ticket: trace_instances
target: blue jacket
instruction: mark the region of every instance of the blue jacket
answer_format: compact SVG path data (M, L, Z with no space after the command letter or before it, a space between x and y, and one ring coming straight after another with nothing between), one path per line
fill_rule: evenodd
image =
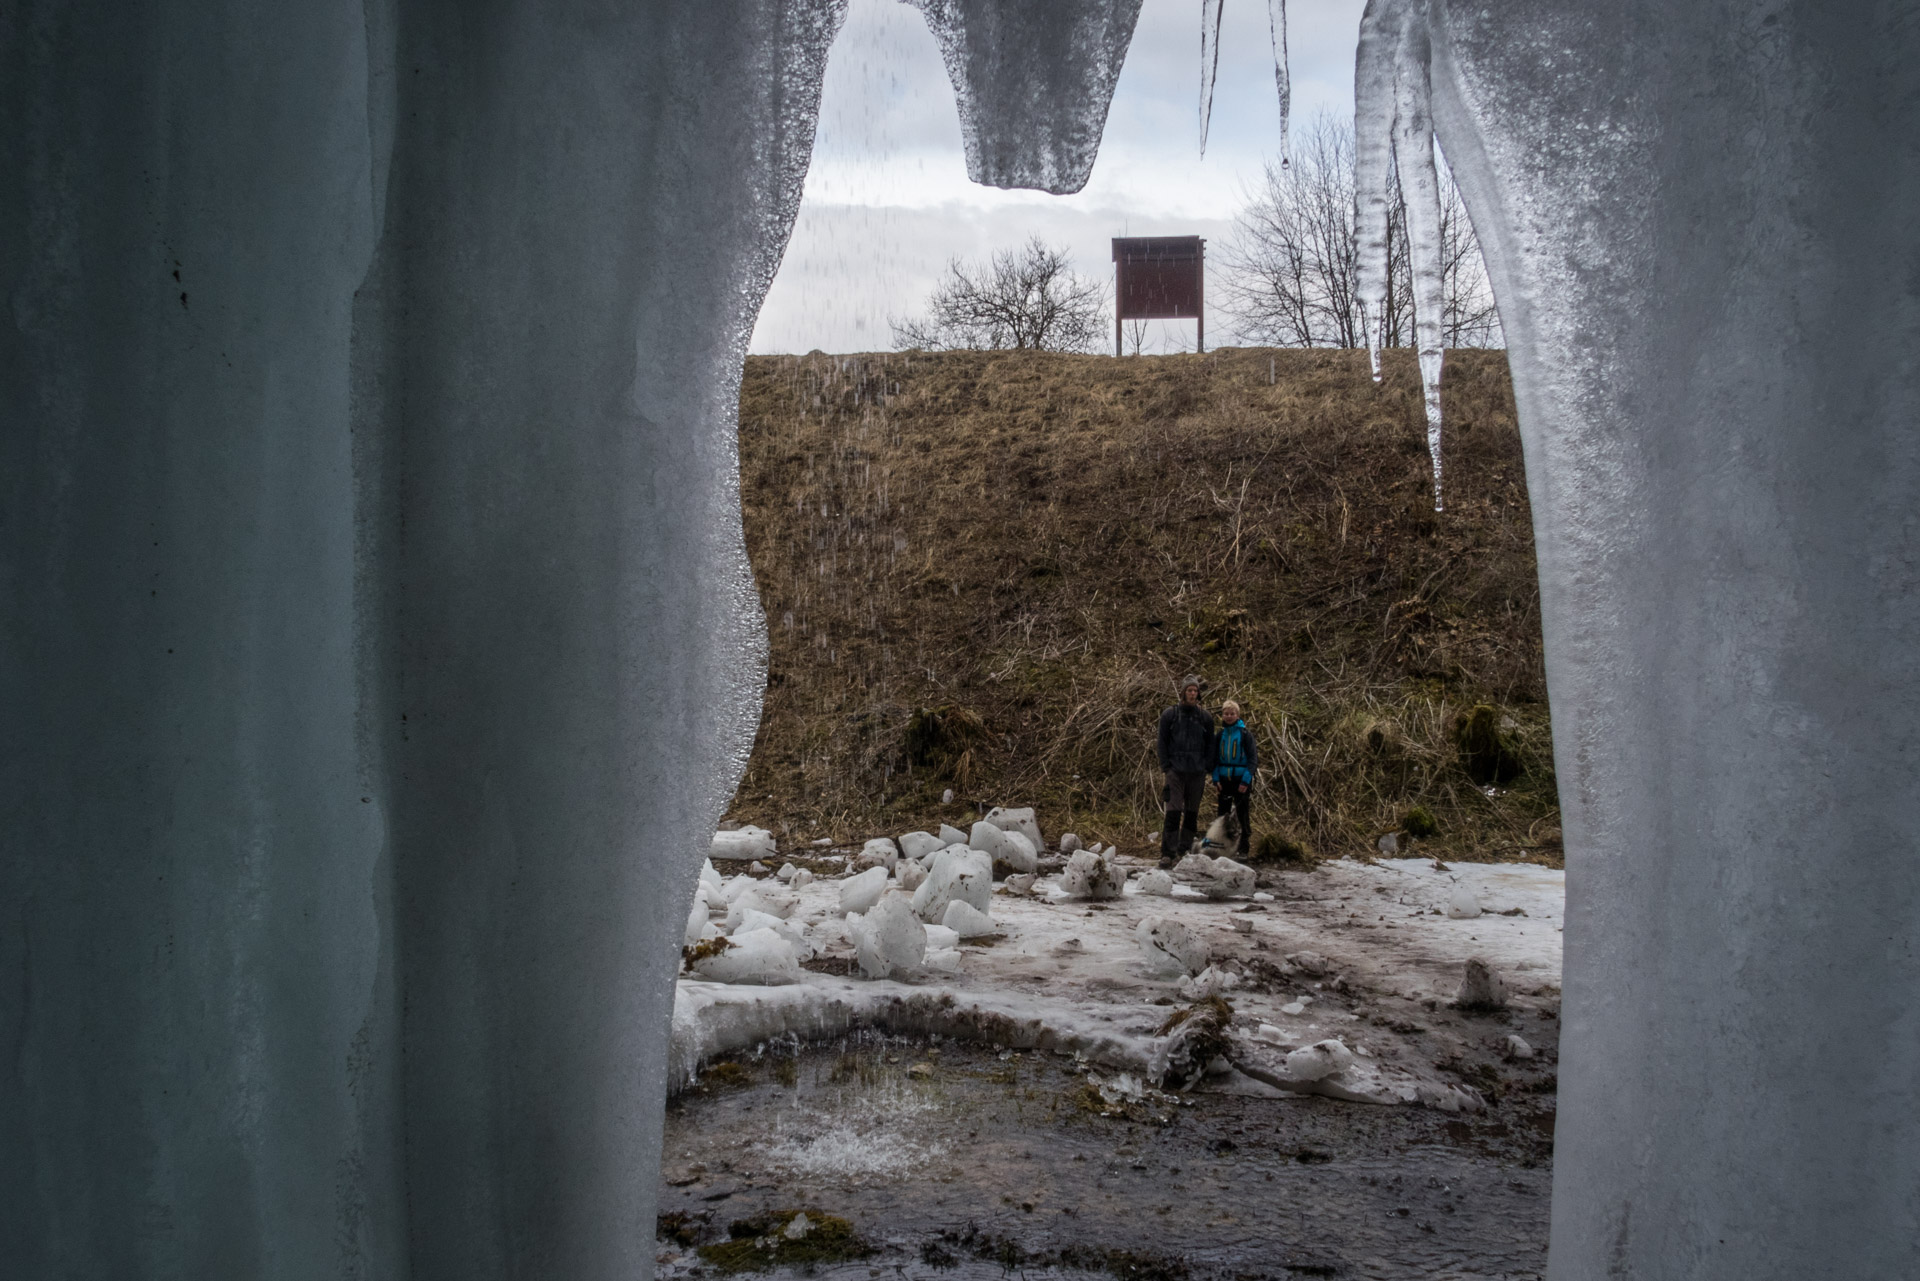
M1216 737L1212 775L1216 782L1252 784L1258 764L1257 745L1242 720L1238 720L1221 729Z

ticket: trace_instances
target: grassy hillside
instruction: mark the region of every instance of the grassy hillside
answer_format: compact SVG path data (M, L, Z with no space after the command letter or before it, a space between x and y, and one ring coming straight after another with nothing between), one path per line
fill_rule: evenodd
M1232 350L1205 355L1126 358L1002 352L749 358L742 390L740 446L746 535L773 647L762 727L732 815L792 836L846 839L971 817L974 802L1038 805L1043 827L1142 848L1159 825L1153 727L1183 671L1203 673L1208 705L1238 699L1263 754L1254 825L1324 856L1360 850L1422 806L1438 827L1425 846L1445 857L1558 859L1558 819L1542 670L1531 525L1504 353L1454 352L1445 381L1447 511L1433 512L1417 374L1407 352L1390 353L1382 387L1368 380L1364 352Z

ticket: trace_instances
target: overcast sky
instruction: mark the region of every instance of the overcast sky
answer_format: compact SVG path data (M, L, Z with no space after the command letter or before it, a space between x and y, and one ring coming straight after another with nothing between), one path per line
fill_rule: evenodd
M950 256L977 259L1036 235L1071 252L1077 269L1111 283L1110 238L1123 235L1203 235L1212 255L1278 144L1278 118L1266 4L1258 0L1227 0L1207 151L1198 154L1200 0L1146 0L1111 108L1098 161L1085 191L1068 197L984 188L968 182L953 92L936 45L918 11L897 0L851 0L847 21L831 53L813 162L792 240L752 337L752 352L873 351L891 347L887 317L917 314ZM1292 0L1289 17L1295 125L1325 110L1351 117L1354 49L1363 0ZM1153 322L1149 350L1191 349L1194 326L1189 322ZM1230 324L1208 309L1209 347L1232 342Z

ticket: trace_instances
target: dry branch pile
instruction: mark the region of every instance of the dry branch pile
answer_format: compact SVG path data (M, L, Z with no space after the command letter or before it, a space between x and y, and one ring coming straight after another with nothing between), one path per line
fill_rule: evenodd
M745 531L773 646L763 724L731 818L767 825L783 837L851 837L963 817L976 800L1038 805L1049 826L1136 848L1159 822L1154 723L1183 670L1203 672L1209 705L1236 698L1261 747L1254 827L1324 855L1361 851L1420 806L1438 827L1422 844L1447 857L1558 858L1558 821L1541 660L1537 588L1519 441L1503 352L1454 352L1446 379L1448 512L1432 513L1417 376L1407 352L1389 353L1385 386L1371 385L1361 352L1246 350L1132 359L1022 352L750 358L744 372L740 439Z

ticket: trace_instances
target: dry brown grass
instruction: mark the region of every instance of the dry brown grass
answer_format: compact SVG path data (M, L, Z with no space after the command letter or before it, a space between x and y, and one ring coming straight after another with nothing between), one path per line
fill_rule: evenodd
M750 358L743 379L740 446L747 542L767 615L773 655L761 730L732 816L794 837L861 836L968 818L976 802L1038 805L1044 827L1140 848L1158 821L1153 726L1183 670L1201 671L1212 706L1231 696L1243 705L1263 753L1255 831L1284 833L1321 856L1362 850L1417 804L1439 819L1430 847L1448 857L1557 858L1558 822L1543 681L1531 526L1504 354L1457 351L1447 367L1447 512L1433 513L1417 377L1407 352L1389 353L1385 384L1370 383L1363 352L1242 350L1143 358L983 352ZM1493 797L1469 778L1452 737L1459 717L1476 704L1490 704L1524 773Z

